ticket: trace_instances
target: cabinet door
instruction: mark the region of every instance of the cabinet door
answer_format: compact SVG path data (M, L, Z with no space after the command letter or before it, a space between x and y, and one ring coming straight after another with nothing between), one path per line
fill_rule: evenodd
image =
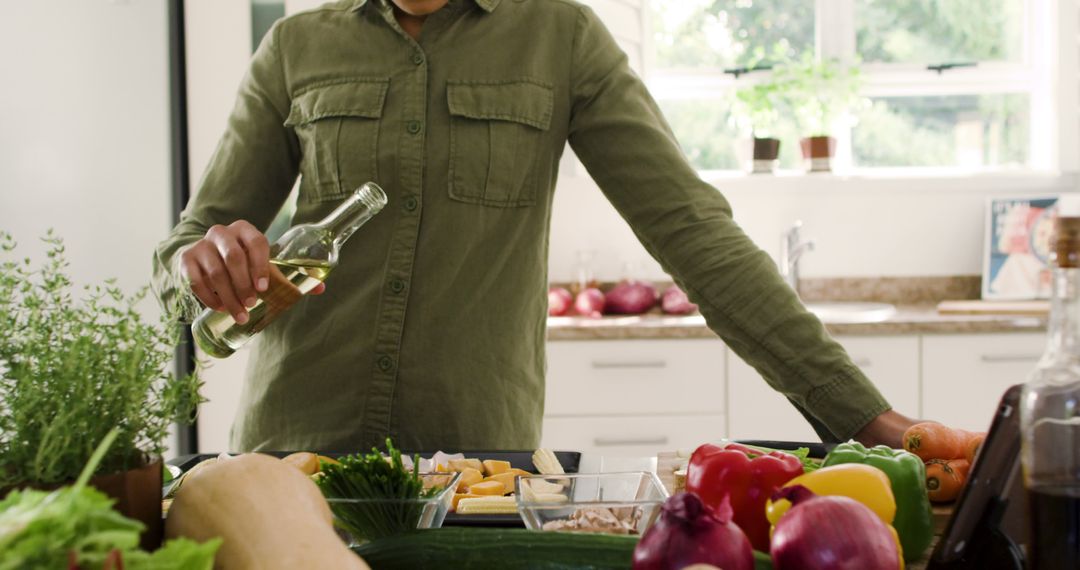
M923 336L923 417L965 429L983 431L988 429L1000 398L1009 386L1023 382L1034 368L1046 342L1043 333L1008 333L1004 334L932 335Z
M678 340L562 341L547 343L548 362L545 415L558 417L600 415L642 415L688 413L693 414L719 414L725 411L724 367L726 348L720 340L698 339Z
M729 412L729 437L736 439L767 439L787 441L817 441L819 438L801 414L781 395L770 387L756 371L732 353L728 358ZM895 336L861 337L839 337L835 339L846 348L853 360L871 379L896 410L907 415L919 415L919 340L917 336Z
M628 457L654 457L661 451L686 450L691 451L704 442L722 440L725 423L723 414L701 415L663 415L608 417L580 417L544 418L542 446L546 448L594 453L601 456Z

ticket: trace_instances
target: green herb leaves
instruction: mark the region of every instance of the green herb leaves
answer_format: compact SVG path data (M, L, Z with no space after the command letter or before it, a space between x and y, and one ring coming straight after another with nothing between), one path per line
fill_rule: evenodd
M118 428L118 436L96 472L109 473L140 466L150 456L160 456L171 423L190 419L199 401L199 381L196 377L177 378L169 371L179 330L165 318L159 326L147 323L137 307L144 297L146 289L128 297L110 280L101 286L85 287L81 299L75 300L62 240L50 232L43 240L47 244L46 260L36 269L30 259L15 260L15 244L10 235L0 232L0 403L0 489L24 483L48 484L74 480L97 444L114 427Z
M366 455L359 454L340 458L340 464L322 463L322 475L316 482L329 502L337 524L358 539L371 540L410 531L416 528L425 507L424 500L432 498L443 489L438 487L424 489L424 483L419 473L419 457L414 457L414 469L410 472L404 466L401 454L387 438L386 443L389 457L385 458L376 448Z

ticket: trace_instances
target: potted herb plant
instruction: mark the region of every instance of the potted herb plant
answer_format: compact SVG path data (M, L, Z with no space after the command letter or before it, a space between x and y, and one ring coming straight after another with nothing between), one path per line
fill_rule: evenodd
M781 141L773 136L780 114L780 106L783 92L781 84L774 79L768 79L736 90L733 108L733 114L742 131L751 132L753 136L752 173L774 173L777 165Z
M832 170L832 158L835 154L836 140L832 135L845 119L851 121L853 108L861 101L859 94L861 76L857 65L846 65L834 60L817 60L812 53L805 53L800 59L788 62L778 68L775 72L779 80L788 86L787 98L799 128L806 136L800 140L801 150L811 172L827 172Z
M55 488L76 480L98 443L115 427L116 439L95 470L91 485L117 500L116 510L147 525L141 541L148 550L160 545L162 466L161 460L170 424L190 421L198 403L200 382L195 376L177 377L169 370L179 329L166 318L159 324L148 323L137 307L147 291L126 296L111 280L100 286L86 286L77 300L73 295L62 241L49 231L45 261L36 269L30 259L14 260L15 243L10 235L0 232L0 465L0 496L17 487Z

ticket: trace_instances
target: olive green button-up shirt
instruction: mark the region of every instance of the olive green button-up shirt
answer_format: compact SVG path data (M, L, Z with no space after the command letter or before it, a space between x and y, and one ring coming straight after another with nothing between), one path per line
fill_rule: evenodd
M232 434L232 449L365 449L391 436L406 449L532 448L539 443L544 403L546 294L549 222L559 160L567 140L607 197L649 251L700 306L709 326L806 415L824 437L843 440L889 406L781 279L772 260L740 230L724 197L692 171L652 98L607 30L590 9L570 0L455 0L428 17L416 42L399 27L386 0L352 0L332 4L278 21L255 54L224 134L195 197L155 256L155 289L166 304L177 303L189 293L176 268L177 251L203 236L210 226L244 219L265 229L300 176L296 223L320 219L364 181L376 181L388 193L389 205L349 240L324 295L303 299L257 337Z

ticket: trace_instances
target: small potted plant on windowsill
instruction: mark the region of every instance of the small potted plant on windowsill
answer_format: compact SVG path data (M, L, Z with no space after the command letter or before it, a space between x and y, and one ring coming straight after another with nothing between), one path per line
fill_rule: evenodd
M780 105L782 101L782 86L773 78L738 89L735 93L732 112L740 131L753 133L753 148L751 173L774 173L777 166L781 141L773 136L780 117Z
M29 259L14 261L15 244L10 235L0 232L0 465L0 499L14 488L55 489L76 479L98 443L115 427L118 435L95 472L91 485L117 500L116 510L147 525L141 543L148 551L161 543L162 456L170 424L190 421L199 402L199 381L195 376L177 377L170 370L178 330L168 317L159 325L149 324L137 308L146 291L126 296L109 280L103 286L85 287L81 300L73 297L61 240L49 232L45 262L36 270Z
M861 77L857 64L846 65L834 60L818 61L813 54L807 53L798 60L785 63L774 72L777 78L787 86L787 99L801 132L806 135L799 143L810 172L828 172L832 170L832 159L835 154L836 140L832 135L846 122L850 124L853 120L853 109L862 102L859 92Z

